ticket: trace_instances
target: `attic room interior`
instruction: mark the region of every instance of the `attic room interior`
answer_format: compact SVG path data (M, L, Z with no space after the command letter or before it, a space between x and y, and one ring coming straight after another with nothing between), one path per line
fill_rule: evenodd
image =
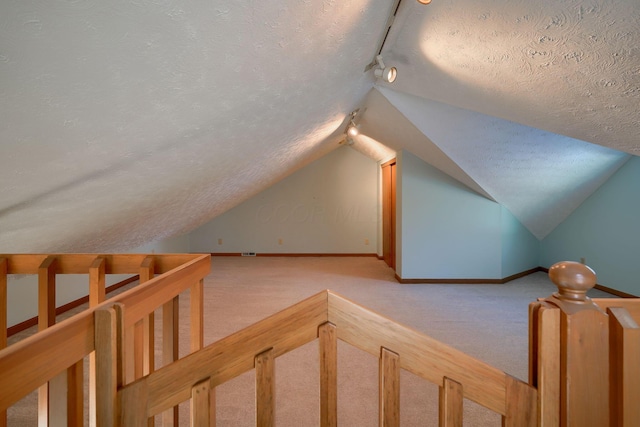
M13 0L0 3L0 299L7 336L37 329L42 316L42 265L54 272L53 312L93 300L86 285L95 266L82 255L82 274L65 261L67 254L108 254L99 276L106 288L122 286L123 299L145 280L119 256L145 263L151 281L181 264L168 254L184 254L180 261L210 254L211 271L204 281L204 319L221 327L200 339L209 344L327 288L483 360L526 382L531 373L527 305L556 291L546 272L563 260L588 265L598 276L591 298L622 297L634 302L640 295L640 226L640 140L640 4L632 0L429 0L278 0L274 2L184 1ZM501 304L512 304L501 318L485 313L491 327L504 331L474 347L474 304ZM218 393L218 425L236 425L235 410L254 420ZM493 418L465 404L465 422L500 425L500 412ZM361 416L368 407L339 412L342 424L378 422ZM428 392L403 391L403 402L434 393L437 405L425 412L438 417L438 387ZM20 254L60 254L59 260L32 266ZM342 393L365 394L378 385L378 367L363 388ZM237 319L229 305L245 303L251 313ZM461 320L447 319L434 302L450 308ZM403 424L417 422L411 409L403 409ZM85 424L95 409L85 408L79 424ZM10 408L8 425L21 425ZM188 408L180 407L180 422L189 417ZM180 300L180 314L194 309ZM288 417L316 416L317 409ZM427 321L425 310L442 316ZM0 350L12 338L0 337ZM180 347L181 356L197 349ZM522 291L517 302L510 289Z

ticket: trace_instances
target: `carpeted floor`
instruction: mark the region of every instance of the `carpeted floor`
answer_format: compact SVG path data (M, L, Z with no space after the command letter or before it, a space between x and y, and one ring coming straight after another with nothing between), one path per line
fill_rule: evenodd
M205 345L213 342L325 289L330 289L362 305L455 347L517 377L526 380L528 367L528 304L538 298L550 295L556 289L544 273L536 273L503 285L403 285L396 282L393 271L383 262L371 257L213 257L212 272L205 281ZM318 426L318 354L317 341L276 359L276 424L281 427ZM351 427L377 425L378 359L340 342L338 367L339 425ZM254 403L254 374L247 373L217 388L217 426L255 426ZM438 387L403 371L401 378L401 426L437 426L437 405ZM33 394L9 409L9 426L35 426L35 398ZM465 426L498 426L502 423L499 417L470 402L465 402ZM188 425L188 405L181 405L181 425ZM592 291L591 297L612 297L604 292ZM181 307L183 313L187 312L188 298L182 298ZM181 356L188 352L188 342L181 342ZM181 327L187 337L186 322L181 322Z

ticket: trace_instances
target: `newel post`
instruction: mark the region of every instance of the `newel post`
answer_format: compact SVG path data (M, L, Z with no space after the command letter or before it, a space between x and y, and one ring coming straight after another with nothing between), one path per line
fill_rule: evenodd
M608 316L586 296L587 291L596 285L596 276L593 270L580 263L567 261L555 264L549 270L549 277L558 288L558 292L545 299L546 304L560 308L559 336L560 340L559 380L560 392L560 426L609 426L609 337Z

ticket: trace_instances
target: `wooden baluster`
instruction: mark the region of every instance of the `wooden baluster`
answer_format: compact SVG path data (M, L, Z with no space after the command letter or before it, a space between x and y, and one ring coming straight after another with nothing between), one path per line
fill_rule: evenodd
M47 257L38 268L38 330L42 331L55 324L55 297L56 261L55 257ZM66 386L65 381L62 381L62 375L66 376L66 372L63 372L49 382L38 389L38 426L43 427L51 425L62 425L66 420L66 402L63 404L53 404L52 399L66 395Z
M211 426L211 419L212 421L210 404L211 400L210 395L211 390L209 377L207 379L200 382L193 386L191 393L191 414L190 418L191 422L191 426L203 427L207 427Z
M439 390L439 427L463 427L463 388L461 384L449 378L445 377L443 380L443 384Z
M400 423L400 410L399 406L400 394L400 370L399 355L383 347L381 349L379 369L379 409L380 421L379 425L382 427L399 427Z
M190 293L190 349L191 353L198 351L204 346L204 278L191 286ZM210 406L212 409L210 412L210 425L215 426L215 389L211 389L207 392L210 399ZM174 408L177 418L177 413L178 407Z
M72 426L78 426L84 424L84 365L83 360L80 360L67 369L66 375L67 393L67 425Z
M141 330L142 334L142 376L149 374L155 370L155 314L153 311L143 318ZM147 256L143 261L139 270L139 281L141 285L154 277L155 260L153 256ZM151 416L148 421L149 426L154 426L154 420Z
M271 427L275 425L275 355L272 348L261 353L255 357L256 391L256 425L259 427Z
M514 378L505 373L506 393L506 414L502 418L502 425L505 427L534 427L538 426L538 422L536 389L529 385Z
M125 352L128 362L126 366L127 370L127 383L130 383L143 376L144 360L144 330L145 324L144 320L138 320L129 330L127 334L127 348Z
M611 397L610 401L611 407L611 426L640 426L640 327L626 309L611 307L607 309L610 319L610 361Z
M202 348L204 343L203 337L204 323L204 307L203 303L204 297L204 280L202 279L191 287L190 292L190 349L192 353Z
M55 293L56 295L56 261L55 257L47 257L42 263L38 270L38 331L42 331L55 324L56 308Z
M92 426L103 427L111 427L116 425L117 413L117 390L125 383L123 366L124 362L123 347L124 331L123 327L124 307L118 303L111 307L98 309L95 313L95 349L97 367L96 374L96 396L97 402L95 419L90 420Z
M104 301L106 297L106 262L104 258L98 257L92 263L89 270L89 307L92 308ZM89 357L89 402L90 422L93 424L96 418L96 391L97 387L96 378L96 355L94 351Z
M7 313L8 309L7 285L8 263L6 258L0 258L0 350L6 348L7 344L7 333L8 323Z
M7 283L8 263L6 258L0 258L0 350L6 348L7 344L7 329L8 325L7 320L7 306L8 302L7 297ZM6 410L0 411L0 427L6 427L7 423L7 417Z
M154 337L153 333L154 323L154 313L151 313L135 323L133 327L126 331L126 347L125 354L127 359L126 368L126 376L127 384L139 378L153 370L154 360L154 351L149 349L154 349ZM150 255L143 260L139 269L139 282L141 284L153 278L154 259Z
M147 375L155 370L155 346L154 342L155 316L154 312L150 312L143 320L143 327L142 331L143 335L142 342L143 340L143 360L142 375ZM150 280L154 277L154 269L155 261L153 256L147 256L142 263L139 272L139 282L142 284Z
M171 300L164 304L162 309L163 327L163 364L166 365L177 360L179 356L178 347L179 341L179 297L177 296ZM177 426L179 417L178 406L166 411L162 414L163 426Z
M549 271L549 277L558 286L558 291L544 301L559 307L561 328L560 357L561 387L560 424L569 427L591 425L609 425L609 342L608 317L586 296L586 292L596 285L596 275L588 266L575 262L561 262L552 266Z
M319 333L320 387L320 427L337 427L337 333L336 326L328 322L319 327L318 335Z
M538 412L537 416L540 421L540 427L555 427L560 425L560 403L561 399L560 372L560 310L556 307L544 302L535 302L530 305L529 327L530 332L529 345L529 383L538 389Z

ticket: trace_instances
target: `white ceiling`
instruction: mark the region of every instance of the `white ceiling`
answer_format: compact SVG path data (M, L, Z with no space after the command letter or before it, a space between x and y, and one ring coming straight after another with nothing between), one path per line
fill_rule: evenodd
M122 250L193 229L339 146L349 112L360 107L362 125L376 121L370 136L394 149L410 149L484 196L504 204L540 238L619 166L626 157L580 142L576 139L637 155L640 94L640 4L635 0L592 1L434 0L429 6L403 0L383 51L386 63L399 67L399 77L393 85L381 84L377 90L371 71L363 72L374 56L393 4L383 0L166 1L20 1L0 1L0 252L91 251ZM525 183L538 182L540 174L552 174L548 190L561 195L553 201L533 186L532 199L526 202L517 197ZM408 123L406 139L395 138L399 120ZM368 151L373 158L385 155L384 146ZM538 168L561 153L566 160ZM465 121L470 127L457 126L450 117ZM477 151L493 150L477 161ZM571 172L564 165L582 161Z

